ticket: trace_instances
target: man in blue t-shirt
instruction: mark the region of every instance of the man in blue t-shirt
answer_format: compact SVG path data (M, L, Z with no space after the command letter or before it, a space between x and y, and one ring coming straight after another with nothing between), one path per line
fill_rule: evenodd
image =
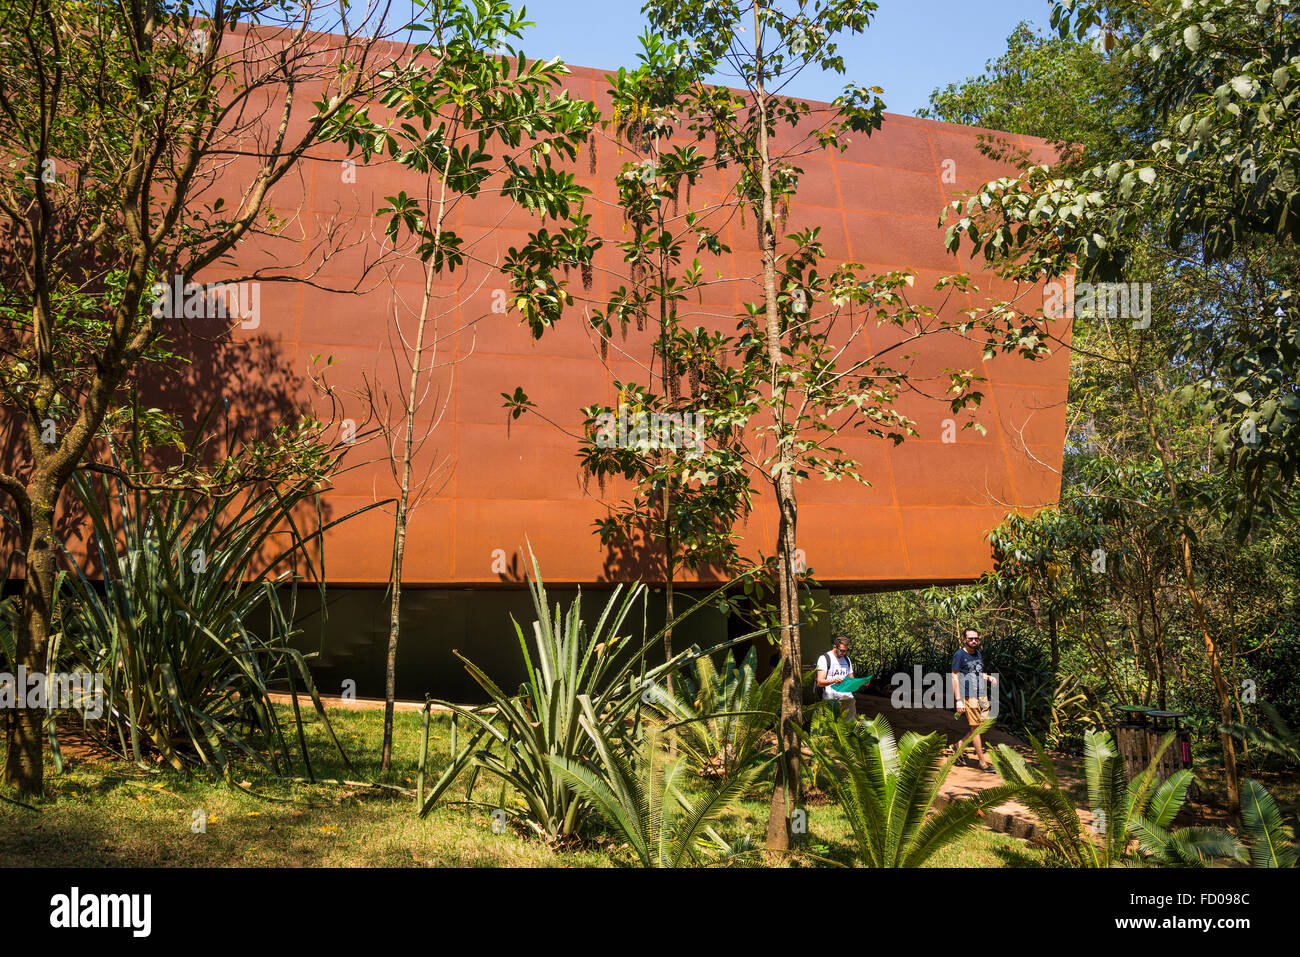
M980 637L977 628L963 628L961 645L955 653L952 663L952 678L956 711L965 713L970 727L974 729L989 717L989 707L988 686L997 684L997 676L984 673L984 663L979 649ZM980 735L976 734L973 740L980 769L988 772L992 769L984 754Z

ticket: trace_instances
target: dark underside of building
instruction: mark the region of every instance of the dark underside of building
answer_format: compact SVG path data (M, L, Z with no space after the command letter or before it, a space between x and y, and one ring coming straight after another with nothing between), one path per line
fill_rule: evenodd
M504 691L513 692L525 677L517 624L534 656L533 623L537 617L529 591L515 588L425 588L408 586L403 589L401 629L396 668L396 696L401 700L422 700L426 697L469 703L487 700L455 652L459 651L488 674ZM383 587L329 587L322 621L319 591L307 586L297 592L297 618L301 631L293 644L311 655L311 669L321 695L355 694L358 698L383 698L390 615L389 593ZM691 647L712 648L740 638L731 648L737 656L756 646L760 675L768 674L777 648L765 635L753 635L756 626L702 601L712 593L706 590L677 590L674 595L675 625L672 638L674 653ZM644 647L648 664L663 662L664 590L654 588L632 604L619 635L631 640L625 654L636 655ZM566 611L578 599L587 629L594 629L614 590L612 585L598 585L581 589L562 587L546 590L552 614L557 603ZM829 622L826 616L801 629L804 658L809 663L830 644ZM817 592L818 605L826 606L827 592ZM619 603L630 593L626 585L618 597Z

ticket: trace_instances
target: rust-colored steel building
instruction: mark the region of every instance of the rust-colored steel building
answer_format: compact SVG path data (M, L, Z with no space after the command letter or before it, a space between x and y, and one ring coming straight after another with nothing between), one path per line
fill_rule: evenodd
M576 306L538 342L514 315L495 312L505 280L496 268L534 225L530 217L494 196L457 206L448 224L473 252L461 285L439 288L439 372L416 418L420 427L436 425L417 459L416 476L432 474L430 493L410 518L404 579L406 624L399 667L399 695L469 694L449 649L514 661L507 613L530 616L518 553L529 542L556 593L660 574L653 564L631 564L602 546L592 524L629 491L624 483L584 480L576 454L582 406L617 403L613 380L647 381L643 370L623 356L645 357L654 329L630 330L603 362L584 315L603 301L625 272L616 244L624 237L614 178L633 155L604 136L572 167L591 194L592 229L607 240L587 291L575 280ZM1013 509L1034 509L1057 501L1064 439L1068 355L1032 362L1010 355L984 361L975 340L947 334L923 340L909 369L923 378L950 368L973 368L988 379L977 419L987 430L944 431L951 414L944 402L906 394L899 403L921 434L899 445L849 434L840 443L872 485L812 480L799 484L798 540L817 579L829 590L878 590L971 580L991 566L985 533ZM195 363L181 382L159 384L159 401L192 403L219 390L243 415L267 422L290 406L352 420L364 434L370 411L357 395L366 388L405 392L404 363L392 359L395 328L411 333L422 281L415 263L390 264L368 274L358 295L338 293L381 257L384 198L401 190L422 195L422 180L389 162L350 166L341 147L316 148L297 179L276 185L270 204L286 225L279 236L248 244L233 264L196 278L209 284L272 265L313 282L260 284L257 322L194 350ZM981 154L976 129L887 114L882 131L857 137L845 151L803 157L801 186L785 220L786 232L817 225L832 263L854 260L873 272L914 270L913 300L937 307L945 301L932 287L941 274L970 270L982 292L948 300L949 315L990 295L1011 299L1016 293L962 255L947 253L938 219L942 206L990 179L1016 171ZM372 512L338 527L324 544L331 608L320 668L324 692L351 677L361 693L380 693L387 619L384 595L392 546L391 512ZM761 298L753 214L734 218L723 233L732 253L705 264L741 281L716 286L696 304L701 322L731 329L742 302ZM334 515L395 494L397 485L380 441L361 441L325 501ZM757 507L741 531L749 555L775 552L776 518L770 495L761 489ZM567 88L607 111L604 72L574 67ZM542 415L510 419L501 397L522 387ZM338 409L331 408L310 378L326 359ZM1046 143L1007 136L1038 163L1055 159ZM720 617L699 615L687 637L726 633ZM705 182L692 192L693 205L718 200L722 184ZM319 242L333 230L345 248L322 260ZM235 158L220 182L241 183L242 160ZM1042 303L1039 290L1022 290L1029 313ZM813 628L803 642L812 655L825 636Z

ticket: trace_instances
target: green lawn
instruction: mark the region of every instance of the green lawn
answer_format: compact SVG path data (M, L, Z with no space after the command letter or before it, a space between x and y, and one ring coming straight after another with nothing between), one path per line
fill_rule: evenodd
M166 770L145 772L127 763L68 756L62 776L47 768L47 799L37 812L0 801L0 866L523 866L596 867L629 864L632 858L609 837L594 837L586 846L554 852L538 839L512 830L494 835L486 809L445 803L423 820L416 815L414 798L371 789L279 781L251 763L234 778L260 797L230 785ZM308 720L309 743L318 775L415 787L420 716L409 711L396 714L394 768L388 773L378 771L383 712L332 710L329 715L354 764L349 772L328 746L319 721ZM1046 866L1044 851L1004 835L979 830L935 857L932 866ZM847 826L836 805L826 803L809 809L808 853L785 859L802 864L853 863ZM718 829L729 839L748 833L757 847L763 843L767 813L766 799L744 802ZM447 716L435 715L431 730L431 781L444 764L449 751L450 725ZM501 786L483 777L473 798L495 806L501 799ZM194 810L206 813L206 833L193 833ZM749 863L764 864L763 854L755 854ZM465 796L458 784L453 797Z

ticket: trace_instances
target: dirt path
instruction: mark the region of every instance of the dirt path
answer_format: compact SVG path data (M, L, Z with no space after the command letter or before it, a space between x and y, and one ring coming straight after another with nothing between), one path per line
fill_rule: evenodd
M950 748L959 744L970 728L965 718L953 719L954 712L945 708L895 708L888 697L861 694L856 697L859 715L871 718L883 713L898 738L908 731L924 734L938 732L944 735ZM997 774L979 770L973 746L968 746L965 754L952 769L940 791L936 806L942 806L952 800L972 797L979 792L1003 783ZM1028 840L1044 836L1042 825L1029 809L1015 801L1010 801L985 813L983 824L990 829ZM1076 806L1085 802L1077 799L1086 794L1076 761L1066 756L1052 754L1061 782L1076 798ZM995 725L982 739L986 751L992 745L1007 744L1032 763L1037 763L1032 748L1023 741ZM1079 815L1085 826L1091 827L1094 817L1089 811L1079 810Z

